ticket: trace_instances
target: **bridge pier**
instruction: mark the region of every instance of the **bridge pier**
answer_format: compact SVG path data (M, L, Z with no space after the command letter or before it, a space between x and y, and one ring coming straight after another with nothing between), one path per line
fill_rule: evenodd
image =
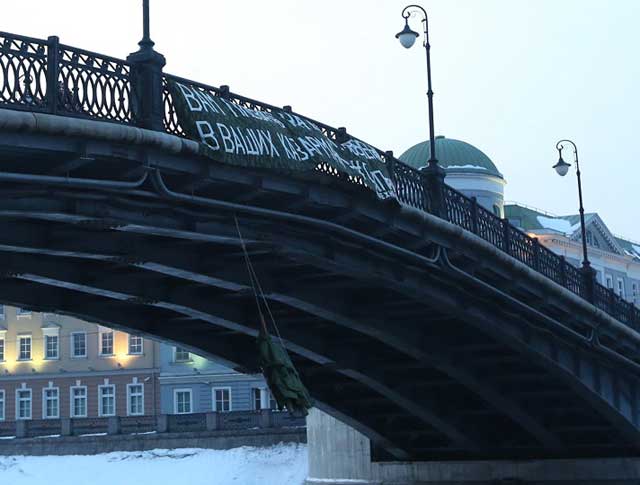
M309 469L306 485L317 485L330 483L336 485L373 484L370 480L371 466L370 444L369 439L354 429L314 407L307 417L307 434Z
M640 481L640 457L548 460L445 461L423 462L389 462L371 463L370 441L362 434L323 412L313 408L307 418L309 469L306 485L468 485L516 485L520 484L543 485L637 485Z

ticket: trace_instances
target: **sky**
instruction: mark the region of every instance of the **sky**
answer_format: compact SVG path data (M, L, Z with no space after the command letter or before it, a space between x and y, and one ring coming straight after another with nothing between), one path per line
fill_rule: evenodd
M578 146L586 212L598 212L612 232L640 241L637 204L640 199L640 61L638 61L640 0L429 0L420 3L429 13L436 134L463 140L483 150L494 162L507 180L505 200L516 201L561 215L577 212L578 202L575 170L562 179L550 168L557 160L556 141L570 137ZM333 126L345 126L350 133L377 147L400 155L409 147L428 138L426 64L421 43L406 51L393 36L403 27L401 12L406 0L151 0L151 35L158 51L167 56L166 72L216 86L228 83L234 92L276 105L292 105L295 111ZM122 58L136 49L141 35L141 0L30 0L28 12L21 2L3 2L0 30L43 38L57 34L63 43ZM411 18L413 30L421 31L419 19Z

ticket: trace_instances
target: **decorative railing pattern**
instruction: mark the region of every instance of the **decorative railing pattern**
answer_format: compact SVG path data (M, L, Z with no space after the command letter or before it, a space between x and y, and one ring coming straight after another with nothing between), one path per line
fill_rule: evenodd
M125 61L59 44L57 37L51 37L46 41L0 32L0 107L22 110L49 112L133 125L140 124L144 93L134 90L133 65ZM427 212L433 212L432 208L443 207L443 213L437 212L445 219L473 233L578 295L586 299L615 318L635 328L640 327L640 309L598 283L588 284L581 270L539 244L536 238L531 237L456 190L445 185L442 191L429 190L429 180L423 173L394 158L391 153L378 150L380 156L387 164L400 202ZM161 100L164 131L182 137L186 135L178 120L172 96L167 87L168 78L184 83L207 94L249 109L270 112L281 109L291 111L290 107L280 108L230 92L228 86L214 87L162 73L158 96ZM338 143L351 139L344 128L337 129L296 113L314 124L329 138ZM343 177L327 165L321 164L316 168L322 172L353 184L362 184L355 177ZM437 192L443 192L443 199L436 205L432 199Z
M47 93L47 66L49 55L48 45L46 41L0 32L0 104L9 105L15 109L36 110L41 108Z
M424 211L428 211L430 206L426 185L420 172L386 154L385 159L394 183L398 200L406 204Z
M125 61L60 44L56 37L52 37L45 41L0 32L0 104L19 109L63 114L130 124L134 121L132 106L131 71L129 64Z
M477 230L472 231L495 246L506 250L506 245L504 238L505 230L511 230L511 226L505 221L496 216L491 212L478 204L474 199L472 209L472 220L474 216L477 221Z
M59 44L58 54L59 61L55 78L58 82L57 97L57 109L65 113L125 123L133 122L133 116L131 108L131 97L130 66L124 61Z
M444 186L445 217L447 220L468 230L473 232L477 232L477 227L474 229L474 224L473 201L459 192L448 186Z

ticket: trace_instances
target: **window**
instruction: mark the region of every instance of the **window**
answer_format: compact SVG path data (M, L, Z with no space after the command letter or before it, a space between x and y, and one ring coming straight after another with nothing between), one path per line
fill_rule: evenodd
M43 419L55 419L59 418L59 388L49 387L43 389Z
M55 360L59 359L59 334L60 326L54 323L48 323L42 327L42 331L44 339L44 358L47 360Z
M75 332L71 334L71 354L72 358L83 358L87 357L86 332Z
M144 415L144 388L143 384L134 383L127 385L127 389L128 399L127 397L128 404L127 415Z
M4 421L5 419L5 392L4 390L0 390L0 421Z
M70 413L71 417L87 417L87 386L74 386L70 388L71 396L70 409Z
M605 275L605 283L607 288L609 289L613 289L613 279L611 275Z
M258 388L253 388L253 404L255 410L266 409L277 409L277 403L268 389Z
M16 419L21 420L31 419L32 413L32 393L31 389L23 388L16 390Z
M0 362L4 361L5 359L5 342L4 335L2 334L0 334Z
M99 416L115 416L115 385L109 385L105 384L98 387L99 399Z
M32 340L31 335L18 335L18 360L31 360L31 354Z
M32 314L33 313L29 310L26 310L21 308L17 308L16 312L16 316L19 318L30 318Z
M620 297L624 299L625 297L625 293L624 282L622 278L618 278L617 281L617 293Z
M0 303L0 320L4 320L5 316L5 314L4 305L1 305Z
M192 412L192 391L189 389L175 389L174 392L174 410L176 414L187 414Z
M185 362L190 360L190 353L186 350L180 347L175 347L174 350L174 361L177 362Z
M129 335L128 340L128 353L132 355L141 355L143 352L143 341L142 337L134 335Z
M100 352L99 350L100 355L105 356L109 356L114 354L114 333L110 330L105 331L99 331L99 346Z
M213 388L213 395L214 411L219 412L227 412L231 411L231 388Z
M54 360L59 358L59 339L58 335L45 335L45 359Z
M634 303L637 299L638 295L638 290L637 285L636 283L632 283L632 296ZM2 360L1 357L0 360Z
M253 399L253 408L254 410L258 410L262 409L262 392L263 390L259 388L254 388L252 389Z

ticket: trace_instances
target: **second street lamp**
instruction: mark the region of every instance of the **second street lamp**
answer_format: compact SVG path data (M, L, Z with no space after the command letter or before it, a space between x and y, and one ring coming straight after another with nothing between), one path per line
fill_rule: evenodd
M445 217L444 196L444 192L443 188L444 182L445 172L438 163L436 153L434 129L433 100L433 94L431 76L430 45L429 39L428 18L427 13L424 8L418 5L408 5L402 11L402 16L405 21L404 29L395 35L405 49L411 48L414 44L419 34L409 27L409 19L414 11L422 14L422 21L424 28L424 47L426 52L427 74L427 86L429 129L429 141L430 153L427 165L421 169L425 174L426 181L431 201L430 211L435 215Z
M584 213L581 177L577 147L572 140L564 139L557 142L556 146L559 156L559 160L553 167L560 176L565 176L572 165L564 161L562 155L562 151L566 144L570 144L573 148L576 170L578 186L579 206L579 210L581 229L581 234L583 255L582 268L586 291L588 300L593 301L593 285L595 277L595 272L592 267L588 258L588 254Z
M409 5L403 9L402 16L405 21L404 29L395 36L406 49L411 48L414 44L419 34L410 28L408 21L414 10L422 13L423 17L422 21L424 25L424 45L426 52L427 71L428 91L427 90L428 102L429 130L430 150L429 166L434 163L437 164L437 159L435 149L433 106L433 96L431 76L430 47L428 25L428 17L426 11L420 5Z

